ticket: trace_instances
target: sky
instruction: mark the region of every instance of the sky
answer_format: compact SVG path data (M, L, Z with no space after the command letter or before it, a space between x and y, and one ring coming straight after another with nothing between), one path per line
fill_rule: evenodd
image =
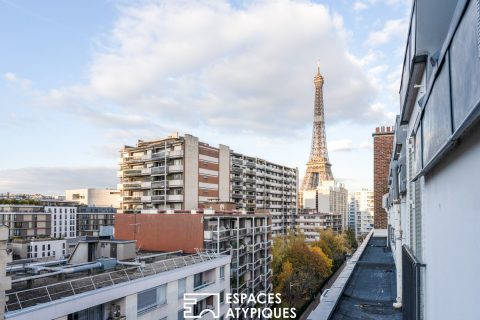
M0 0L0 134L2 138L2 155L0 159L0 192L62 194L69 188L117 186L118 150L124 145L134 145L137 141L164 137L173 132L193 134L211 145L225 144L235 151L299 169L302 177L309 157L313 117L314 88L313 81L318 61L324 78L324 97L327 143L333 174L352 191L373 186L372 133L376 126L392 125L399 110L398 93L411 0L227 1L123 1L101 0L64 1Z

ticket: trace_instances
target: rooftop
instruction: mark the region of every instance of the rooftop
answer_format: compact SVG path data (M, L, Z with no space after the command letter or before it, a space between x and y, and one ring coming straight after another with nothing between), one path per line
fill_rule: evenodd
M310 314L309 319L350 320L358 319L383 320L402 320L402 313L392 307L396 297L396 285L395 266L391 250L387 245L387 240L385 236L371 235L358 249L318 307Z
M94 274L89 275L85 264L74 266L64 266L64 268L59 268L67 271L62 275L68 277L68 280L58 281L59 271L51 272L51 275L47 274L35 280L32 288L25 289L24 281L19 282L18 278L12 277L12 289L6 292L8 299L6 306L6 312L13 312L38 305L52 302L56 300L78 295L86 292L112 286L142 278L153 276L157 274L179 268L187 267L196 264L216 259L223 256L207 251L199 251L198 253L190 255L184 255L178 254L174 257L163 259L150 263L134 265L135 263L117 262L113 268L111 267L112 259L100 259L92 264L103 264L100 267L96 268ZM78 272L71 270L78 267Z

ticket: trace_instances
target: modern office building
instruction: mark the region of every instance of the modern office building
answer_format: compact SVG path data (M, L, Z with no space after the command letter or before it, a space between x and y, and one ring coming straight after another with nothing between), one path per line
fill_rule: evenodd
M400 113L397 119L392 152L389 158L389 183L388 194L384 198L384 205L388 212L389 241L394 255L397 273L397 307L402 307L405 319L477 319L480 290L478 244L480 218L478 207L478 182L480 178L480 96L479 1L415 0L412 8L400 90Z
M384 194L388 192L389 159L392 152L394 132L394 128L389 126L385 127L377 127L372 135L374 148L373 152L374 164L374 175L373 179L374 187L374 227L378 229L387 229L387 215L385 210L382 205L382 198Z
M349 211L348 215L349 219L349 229L354 230L357 238L365 235L369 233L373 228L374 222L374 218L373 191L369 189L364 189L350 194ZM353 224L351 219L353 218Z
M228 146L222 145L214 147L202 142L196 137L187 134L183 136L175 134L163 139L152 141L139 141L135 147L124 146L121 151L119 176L120 180L119 188L122 195L122 205L119 213L147 212L151 210L194 210L211 201L235 202L237 209L252 213L256 210L268 210L272 213L274 234L284 234L293 227L297 204L298 170L257 158L233 152Z
M186 253L191 253L204 249L221 254L228 254L232 256L231 269L231 287L233 293L249 293L272 292L271 280L272 272L271 268L272 252L271 218L270 214L238 212L234 211L220 211L212 209L180 211L168 211L155 214L122 214L117 216L115 223L115 233L116 239L129 240L136 240L139 248L151 251L170 251L181 250Z
M93 250L75 250L82 251L84 258L76 260L88 262L77 263L61 261L51 262L47 265L32 264L14 265L7 268L12 278L12 289L7 291L6 319L63 319L182 319L190 317L200 319L224 318L230 306L225 302L226 294L230 293L230 282L228 276L230 269L230 256L207 252L185 255L177 253L143 253L135 256L135 244L133 244L133 257L122 259L119 254L128 248L120 240L115 247L120 251L102 250L102 258L97 258L89 253ZM194 293L196 301L184 300L184 294ZM89 248L97 243L85 242ZM80 252L75 252L74 255L77 259Z
M81 205L92 207L107 207L120 208L121 199L120 190L110 189L85 188L83 189L71 189L65 191L65 200L74 202Z
M113 236L113 229L116 209L111 207L100 207L82 206L77 207L77 218L76 222L77 236Z

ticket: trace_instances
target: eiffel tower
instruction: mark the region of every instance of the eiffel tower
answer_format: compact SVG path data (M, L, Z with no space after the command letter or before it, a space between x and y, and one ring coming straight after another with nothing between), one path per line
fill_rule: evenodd
M320 73L320 67L318 64L317 69L317 73L314 78L315 90L314 119L313 123L312 142L310 156L305 176L302 185L301 190L315 190L321 181L334 180L328 157L328 152L326 143L325 124L323 97L323 85L324 81L323 77Z

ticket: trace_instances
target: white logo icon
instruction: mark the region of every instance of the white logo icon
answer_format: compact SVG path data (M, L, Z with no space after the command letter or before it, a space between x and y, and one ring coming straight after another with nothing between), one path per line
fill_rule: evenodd
M214 319L217 319L221 316L219 315L220 309L220 293L184 293L184 319L199 319L208 313L212 314ZM201 311L196 316L195 313L194 306L200 301L209 297L214 295L213 304L215 304L210 306L207 304L206 308Z

